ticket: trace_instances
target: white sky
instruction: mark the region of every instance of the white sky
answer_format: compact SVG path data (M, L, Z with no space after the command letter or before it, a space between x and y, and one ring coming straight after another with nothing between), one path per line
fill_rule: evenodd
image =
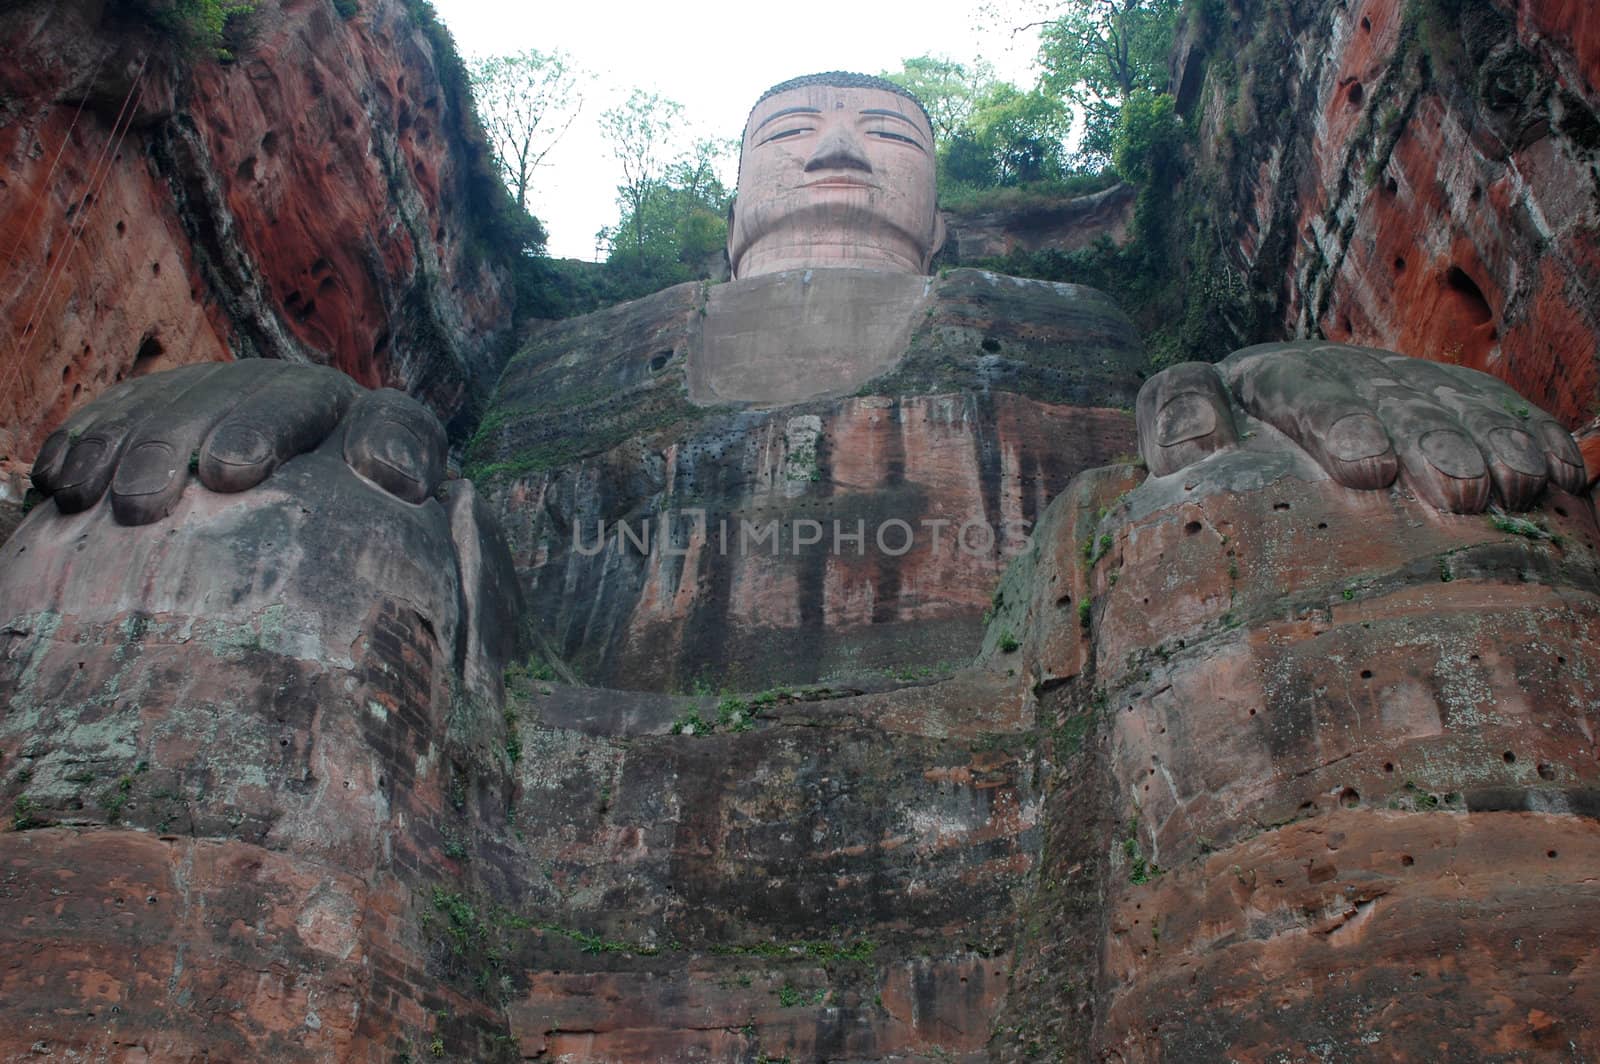
M438 14L451 30L464 57L562 49L595 78L587 84L584 109L535 177L529 208L547 226L549 253L556 257L595 258L595 232L618 221L615 190L621 175L597 127L599 113L626 98L634 86L658 93L685 106L684 144L697 136L738 137L750 107L767 87L795 76L838 68L872 74L899 69L903 59L931 53L967 63L980 56L990 62L1002 78L1030 87L1037 36L991 25L998 17L980 14L979 0L869 0L767 6L747 0L705 0L679 4L634 0L560 0L513 5L500 0L433 0ZM723 179L732 185L736 159L729 157Z

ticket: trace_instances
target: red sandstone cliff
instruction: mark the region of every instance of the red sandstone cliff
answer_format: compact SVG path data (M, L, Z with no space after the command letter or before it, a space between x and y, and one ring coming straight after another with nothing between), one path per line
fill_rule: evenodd
M1316 335L1469 365L1496 373L1574 427L1591 417L1600 387L1600 37L1591 5L1566 0L1466 0L1456 3L1362 0L1349 4L1233 0L1218 27L1192 22L1179 46L1175 77L1181 109L1200 111L1200 156L1191 189L1210 202L1232 271L1266 308L1260 338Z
M329 0L265 0L244 20L234 62L181 58L167 38L120 5L73 0L10 5L0 13L0 100L0 320L5 354L0 364L0 460L24 469L43 438L69 412L118 379L188 362L260 355L336 365L366 385L393 385L423 398L447 421L461 409L470 389L493 381L511 322L511 284L482 249L496 191L476 126L437 34L428 32L399 0L363 0L353 17L342 18Z

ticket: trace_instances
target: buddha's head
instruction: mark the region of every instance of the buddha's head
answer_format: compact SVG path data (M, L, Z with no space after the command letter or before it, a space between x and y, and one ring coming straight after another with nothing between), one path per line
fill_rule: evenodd
M935 162L932 127L924 108L908 91L886 80L859 74L832 72L788 80L767 91L749 114L742 143L737 196L729 232L728 254L735 279L790 269L817 267L854 267L906 273L928 273L932 257L944 241L944 224L936 209Z

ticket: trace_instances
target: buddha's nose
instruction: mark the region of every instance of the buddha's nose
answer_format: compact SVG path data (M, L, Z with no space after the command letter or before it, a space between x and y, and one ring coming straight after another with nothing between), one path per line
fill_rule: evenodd
M872 168L860 143L848 130L835 128L824 135L813 154L806 163L804 169L808 172L827 169L852 169L872 173Z

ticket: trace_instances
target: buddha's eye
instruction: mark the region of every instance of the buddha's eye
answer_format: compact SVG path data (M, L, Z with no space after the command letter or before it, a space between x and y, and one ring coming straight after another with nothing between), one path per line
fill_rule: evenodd
M914 139L891 131L869 131L869 135L882 139L903 143L923 151L922 145Z
M766 144L775 141L790 138L811 131L808 127L799 127L778 131L759 142L758 146Z

